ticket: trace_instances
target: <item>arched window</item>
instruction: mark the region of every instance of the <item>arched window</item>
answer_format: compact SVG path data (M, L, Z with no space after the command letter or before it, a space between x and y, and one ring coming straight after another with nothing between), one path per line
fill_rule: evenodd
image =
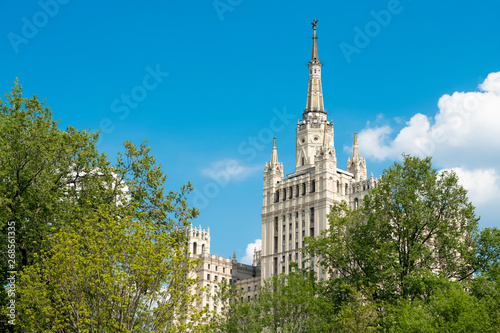
M197 244L195 241L193 244L193 254L197 254Z
M355 209L359 208L359 202L358 198L355 198L354 201L354 207Z
M202 244L202 246L201 253L204 254L205 252L205 244Z

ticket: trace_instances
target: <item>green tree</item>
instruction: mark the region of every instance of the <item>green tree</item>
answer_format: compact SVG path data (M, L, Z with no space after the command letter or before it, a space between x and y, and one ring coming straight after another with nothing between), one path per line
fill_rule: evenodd
M321 297L322 291L322 285L317 280L314 272L300 270L295 267L289 274L274 275L268 279L260 289L258 298L250 301L240 301L237 287L222 289L220 298L226 305L223 312L212 320L211 329L216 332L331 332L333 327L333 321L329 315L330 305Z
M197 312L193 306L197 297L189 290L193 290L198 281L187 277L196 268L196 262L187 260L185 243L173 233L164 233L153 221L136 219L126 215L112 216L105 206L93 215L71 222L75 226L69 231L59 231L50 238L51 250L38 254L40 260L23 271L18 287L21 300L18 307L19 315L22 319L20 326L27 331L74 332L179 332L194 331L201 321L204 312Z
M193 189L190 184L183 186L179 192L165 191L166 176L150 153L150 148L144 143L138 146L126 141L124 154L118 154L117 162L113 165L106 155L97 151L98 132L79 131L69 126L64 132L53 119L50 109L35 96L29 99L22 96L22 87L16 83L6 102L0 101L0 228L2 238L6 239L11 225L15 225L15 266L10 266L7 242L0 242L1 259L1 278L6 281L8 271L25 272L21 294L30 288L29 283L46 287L46 292L52 296L70 275L50 276L46 269L56 255L55 249L61 250L70 240L79 244L89 235L83 228L105 210L109 215L104 219L111 225L122 220L148 227L147 239L154 244L164 244L166 253L162 256L166 266L183 272L192 265L186 255L184 230L198 213L196 209L188 207L185 196ZM124 270L128 264L114 258L116 265L114 269L123 271L115 276L108 272L97 276L107 281L118 276L147 276L153 267L144 266L141 275L133 267L127 274ZM169 284L185 287L189 285L188 280L183 284L177 284L175 270L159 277L163 288L169 288ZM75 253L66 253L77 261L92 255L96 249L87 245ZM28 298L17 298L20 307L29 312ZM127 237L134 235L134 230L141 231L120 223ZM57 298L49 298L46 303L58 311L62 309L60 305L56 306ZM3 287L0 299L3 309L8 299ZM138 247L146 253L136 252L137 257L148 257L148 247ZM5 330L6 317L3 310L0 325ZM87 281L79 280L74 285L84 288ZM119 252L110 252L108 257L119 258ZM96 234L94 239L106 239L106 234ZM149 284L148 294L158 292L151 288L157 284ZM30 313L31 317L40 318L41 312ZM161 259L151 257L151 265ZM179 289L179 292L189 293L190 289ZM131 249L125 246L118 247L123 251ZM103 308L88 307L85 311ZM90 278L82 272L81 279ZM182 262L184 269L174 262ZM103 232L108 229L96 228ZM106 246L107 251L114 250Z
M321 258L321 263L334 278L331 282L337 285L370 286L375 300L389 300L400 297L411 298L419 296L413 292L412 282L427 271L438 271L447 278L461 280L471 277L476 265L476 255L474 245L474 238L477 234L478 219L463 187L459 185L457 176L452 172L439 173L432 167L430 158L422 159L405 155L403 163L397 163L383 172L382 180L364 199L360 209L350 210L345 203L335 205L329 217L330 228L317 238L308 240L307 253Z

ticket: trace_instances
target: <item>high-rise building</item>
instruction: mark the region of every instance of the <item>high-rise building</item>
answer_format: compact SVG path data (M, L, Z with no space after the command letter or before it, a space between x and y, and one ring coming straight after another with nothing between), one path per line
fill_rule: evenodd
M306 107L302 113L302 119L297 122L296 137L295 172L284 176L283 165L278 159L276 138L273 143L271 161L265 165L264 174L262 220L262 247L261 258L262 280L268 279L272 274L289 273L291 261L303 268L313 266L320 278L324 276L314 259L306 263L300 250L304 245L304 237L308 236L315 237L328 228L327 215L335 202L345 201L352 207L357 207L360 201L377 182L372 175L367 180L366 160L359 155L356 133L354 133L354 141L352 157L348 159L346 170L338 169L334 143L334 124L325 110L324 106L321 80L322 64L319 60L316 31L317 21L313 21L313 39L311 60L308 65L309 73L309 81Z

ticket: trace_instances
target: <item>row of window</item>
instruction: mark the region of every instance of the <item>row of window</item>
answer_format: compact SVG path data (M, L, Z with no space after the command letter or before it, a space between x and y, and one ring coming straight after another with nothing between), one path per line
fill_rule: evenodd
M213 266L212 266L214 269L214 271L218 271L218 267L219 266L215 265ZM222 273L225 273L226 272L226 268L224 267L222 267ZM209 269L210 271L211 268L211 264L207 264L207 269ZM232 269L230 269L230 274L232 274Z
M287 192L288 194L288 199L292 199L295 193L295 197L299 197L300 189L301 186L302 188L302 196L305 196L307 191L306 190L306 183L302 183L301 185L297 184L297 185L282 189L283 194L282 201L288 200L287 199ZM315 192L316 184L315 180L311 180L310 192L308 193L313 193ZM280 190L275 191L275 197L274 201L275 203L280 201ZM295 192L294 190L295 187Z

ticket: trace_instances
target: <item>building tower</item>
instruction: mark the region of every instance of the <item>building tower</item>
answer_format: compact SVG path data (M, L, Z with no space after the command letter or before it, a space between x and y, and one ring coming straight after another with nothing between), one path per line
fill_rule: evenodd
M366 161L359 156L356 136L353 149L353 158L348 160L348 171L337 168L337 160L334 145L334 133L333 122L328 120L328 116L324 106L321 79L322 64L319 60L316 31L318 20L313 21L313 40L311 60L308 65L309 73L309 81L306 107L302 113L302 119L298 121L296 132L296 152L295 171L284 178L283 165L278 162L276 140L273 143L271 162L265 164L264 175L262 221L262 246L261 259L262 281L274 274L289 273L291 261L297 262L301 268L310 267L314 268L320 278L324 276L314 259L306 263L300 249L305 246L304 237L308 236L315 237L328 227L327 216L335 202L345 201L355 208L359 201L376 182L374 178L366 179Z

